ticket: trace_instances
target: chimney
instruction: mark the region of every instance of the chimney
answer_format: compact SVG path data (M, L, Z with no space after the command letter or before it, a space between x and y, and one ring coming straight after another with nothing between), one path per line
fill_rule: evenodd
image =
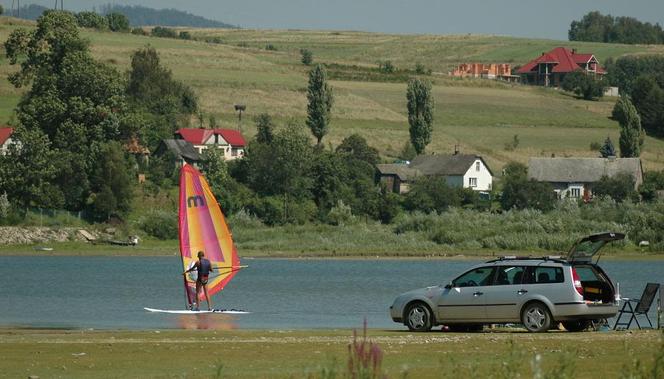
M459 146L460 145L456 144L454 146L454 155L458 155L460 151L459 150Z

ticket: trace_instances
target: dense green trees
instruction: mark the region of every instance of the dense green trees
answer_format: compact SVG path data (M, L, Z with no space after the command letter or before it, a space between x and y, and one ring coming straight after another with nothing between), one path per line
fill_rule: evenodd
M593 195L597 197L608 196L617 202L621 202L627 199L638 200L638 195L634 189L635 183L633 176L628 173L620 173L613 177L603 176L593 187Z
M198 111L198 99L190 87L174 79L171 71L161 65L157 51L149 46L138 50L132 54L131 66L126 91L130 105L134 112L131 119L130 125L135 125L140 137L153 150L162 139L169 138L182 120L186 120Z
M409 81L406 95L407 99L408 120L410 126L409 130L411 142L417 153L418 154L423 154L427 145L430 144L433 126L433 121L434 101L431 92L431 83L416 78Z
M659 44L664 42L664 32L659 24L654 25L647 22L643 22L631 17L614 17L610 15L603 15L597 11L592 11L587 14L579 21L572 21L568 34L569 41L579 41L636 44Z
M312 133L316 137L318 145L320 145L323 137L328 133L331 116L331 109L333 105L334 99L332 91L327 82L327 76L325 68L321 65L316 65L316 67L309 72L309 82L307 92L308 105L307 110L307 120L306 122Z
M95 12L87 11L83 11L75 14L78 24L78 26L88 28L94 28L100 30L105 30L109 29L109 24L107 18Z
M561 84L561 86L565 91L572 92L586 100L590 100L600 98L604 95L605 86L603 82L584 72L580 71L576 71L571 73L566 74Z
M620 125L620 138L619 142L620 148L620 156L624 158L631 157L639 157L641 152L641 148L644 142L644 136L639 115L635 107L627 96L621 96L615 106L613 113Z
M0 168L3 178L0 182L0 192L7 191L11 201L20 205L63 209L74 211L87 211L91 219L106 220L110 217L126 215L130 208L136 163L135 159L125 152L124 145L129 140L154 142L153 150L157 141L172 134L181 114L191 114L197 107L195 96L189 88L172 79L171 73L161 67L155 50L147 48L134 53L128 84L115 69L92 58L85 40L81 38L77 26L81 21L69 12L49 11L40 17L34 30L15 29L5 43L5 50L10 64L20 64L20 69L8 78L17 87L28 87L16 109L17 130L16 137L22 144L0 160ZM92 14L84 14L82 20L98 22ZM154 179L162 182L170 173L165 172Z
M532 180L528 180L527 175L527 167L519 163L512 162L505 166L504 173L502 180L503 191L500 201L503 209L508 210L513 208L520 209L532 208L544 211L552 210L557 199L552 187L549 183Z

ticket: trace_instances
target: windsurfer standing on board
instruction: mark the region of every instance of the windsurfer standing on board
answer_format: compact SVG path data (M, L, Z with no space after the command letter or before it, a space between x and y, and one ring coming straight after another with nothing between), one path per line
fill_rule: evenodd
M214 271L210 262L208 259L204 258L204 251L199 251L197 255L198 259L192 267L184 272L183 275L185 275L190 272L196 269L198 273L196 283L196 297L195 302L196 306L195 309L198 312L200 304L199 296L201 288L203 289L208 306L208 310L211 311L211 303L208 294L207 286L209 274Z

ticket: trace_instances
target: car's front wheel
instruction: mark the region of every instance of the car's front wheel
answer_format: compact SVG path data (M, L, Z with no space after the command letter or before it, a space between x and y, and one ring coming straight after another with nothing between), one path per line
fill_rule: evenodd
M521 320L526 329L531 332L544 332L551 328L552 321L552 317L547 307L543 303L537 302L527 304L522 313Z
M589 320L574 320L572 321L566 321L562 322L563 327L568 331L571 332L580 332L586 330L591 325L591 321Z
M425 332L431 330L432 326L432 318L430 309L423 303L419 302L418 303L414 303L409 306L406 313L406 324L411 331L421 332Z

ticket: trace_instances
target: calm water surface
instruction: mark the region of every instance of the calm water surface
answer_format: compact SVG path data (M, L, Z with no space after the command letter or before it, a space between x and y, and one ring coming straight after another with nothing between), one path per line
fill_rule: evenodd
M180 258L172 257L0 257L0 326L121 329L177 328L340 328L361 326L365 317L372 328L400 328L389 318L388 307L397 295L411 289L444 283L477 262L471 261L425 260L284 260L265 259L243 260L251 267L241 271L224 291L213 298L215 307L244 309L253 313L240 316L219 315L197 316L183 316L146 313L142 307L166 309L184 309L185 298L180 273ZM647 281L664 282L664 261L605 261L601 264L613 280L619 282L622 296L639 297Z

